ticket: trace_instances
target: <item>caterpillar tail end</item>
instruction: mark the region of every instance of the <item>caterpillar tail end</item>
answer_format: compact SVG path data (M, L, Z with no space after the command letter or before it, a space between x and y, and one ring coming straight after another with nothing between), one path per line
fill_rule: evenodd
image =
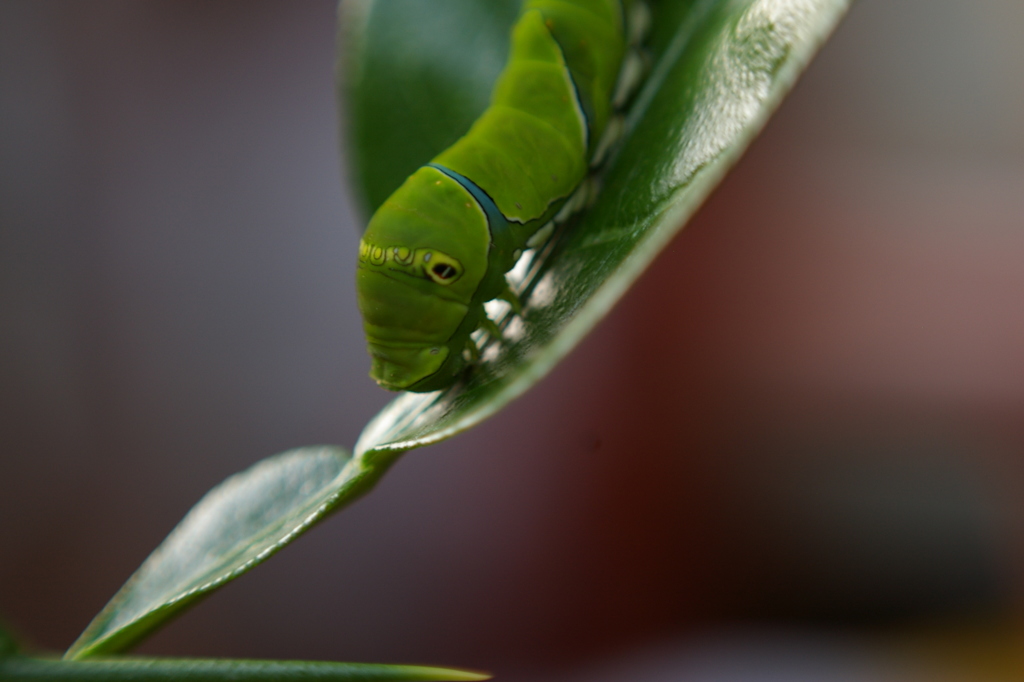
M369 375L378 385L388 390L422 392L436 390L431 384L436 383L438 375L448 375L443 371L449 363L449 350L446 346L405 348L370 344L371 364Z

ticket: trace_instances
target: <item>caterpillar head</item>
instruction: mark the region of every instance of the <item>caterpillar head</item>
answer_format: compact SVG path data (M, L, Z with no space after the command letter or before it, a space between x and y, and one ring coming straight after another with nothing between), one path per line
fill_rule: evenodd
M465 367L462 350L475 323L471 310L473 297L486 273L490 238L485 215L471 196L456 182L435 169L424 166L411 176L374 214L361 242L357 279L358 299L372 362L370 376L382 386L391 390L431 391L447 385Z

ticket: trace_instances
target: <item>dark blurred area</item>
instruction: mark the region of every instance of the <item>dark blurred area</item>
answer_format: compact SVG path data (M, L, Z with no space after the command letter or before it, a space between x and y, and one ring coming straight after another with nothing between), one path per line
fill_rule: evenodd
M927 627L1014 629L1024 601L1024 31L1024 4L1016 0L861 0L757 141L695 219L600 327L539 386L484 425L450 442L407 454L372 494L170 625L140 649L144 653L458 664L498 671L502 680L906 680L862 662L872 637ZM258 459L301 444L354 443L362 426L390 397L371 383L353 287L359 219L343 183L333 90L334 2L3 0L0 17L0 613L41 647L64 649L205 490Z

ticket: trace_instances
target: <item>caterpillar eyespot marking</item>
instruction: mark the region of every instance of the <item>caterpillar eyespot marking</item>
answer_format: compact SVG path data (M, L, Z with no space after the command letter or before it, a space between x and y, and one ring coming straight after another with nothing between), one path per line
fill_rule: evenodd
M528 320L522 311L549 305L555 289L537 281L526 307L518 299L530 277L535 278L557 227L595 201L599 184L589 175L607 159L623 132L621 109L638 87L646 69L639 47L651 22L648 8L639 0L576 0L554 3L547 0L526 0L512 31L509 58L493 89L490 105L462 138L412 174L375 212L360 243L357 273L357 293L371 360L370 376L386 389L424 392L448 388L468 365L498 357L508 328L519 338Z

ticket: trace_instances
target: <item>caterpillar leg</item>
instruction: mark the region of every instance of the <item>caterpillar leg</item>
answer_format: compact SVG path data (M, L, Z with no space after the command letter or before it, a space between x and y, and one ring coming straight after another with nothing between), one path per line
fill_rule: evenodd
M644 78L647 67L647 61L639 49L632 48L625 54L612 102L614 108L618 110L623 108Z
M613 114L610 118L604 132L599 141L591 162L591 167L595 168L603 164L607 157L608 153L621 136L624 128L624 116L620 114Z
M647 4L641 0L633 5L627 18L628 48L620 69L618 79L612 101L614 109L621 110L636 91L650 69L650 59L642 47L650 30L651 22L651 13Z
M527 240L526 245L529 249L534 249L544 244L551 236L554 230L555 225L553 221L550 221L539 229Z
M503 336L501 330L494 321L490 319L487 315L482 315L478 329L482 330L489 334L494 339L500 340Z
M480 352L475 341L471 338L467 338L465 347L463 351L463 356L469 364L474 364L480 361Z
M509 303L514 314L519 315L522 313L522 305L520 299L511 288L511 287L506 284L506 286L502 292L498 296L498 298Z
M650 30L652 17L650 9L646 2L639 0L632 5L629 15L627 18L628 44L631 46L637 46L641 44L645 41Z

